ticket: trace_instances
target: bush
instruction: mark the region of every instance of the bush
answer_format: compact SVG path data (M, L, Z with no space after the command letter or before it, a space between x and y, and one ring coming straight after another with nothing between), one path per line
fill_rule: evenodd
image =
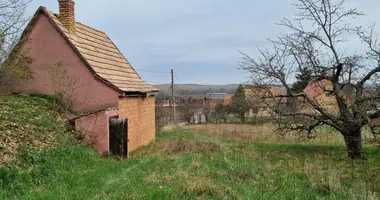
M29 66L33 61L34 60L29 57L18 53L14 53L4 62L0 65L0 95L7 95L7 94L20 92L19 90L23 85L24 84L30 80L33 79L33 74L30 69Z

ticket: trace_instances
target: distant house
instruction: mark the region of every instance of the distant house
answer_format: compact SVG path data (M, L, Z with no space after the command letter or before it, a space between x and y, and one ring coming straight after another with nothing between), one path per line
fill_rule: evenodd
M316 80L313 80L308 84L304 90L305 93L315 102L322 107L332 112L336 112L337 110L337 104L334 96L332 92L331 92L333 87L331 81L325 80L320 80L314 79ZM309 111L313 109L311 106L302 106L305 111L309 110Z
M250 110L244 115L247 117L263 116L264 117L269 116L271 115L269 107L278 106L285 106L286 102L287 102L287 98L279 98L276 96L286 95L286 91L284 87L276 86L246 86L244 90L248 102L252 108L248 109Z
M21 45L20 50L32 57L35 61L30 67L34 74L35 78L32 82L25 86L21 92L49 94L58 94L70 102L70 110L77 115L75 122L76 127L84 133L87 140L91 142L97 151L102 153L122 150L124 154L149 143L155 139L155 99L154 94L159 91L142 80L128 61L105 33L75 21L75 4L73 0L59 0L59 14L55 14L43 6L38 9L23 33L25 40ZM126 122L127 118L128 127L124 126Z
M172 106L175 105L177 117L176 115L177 122L197 124L206 123L206 119L214 120L211 115L213 115L215 110L215 106L218 104L228 105L231 101L231 95L224 93L208 93L201 95L176 95L175 100L176 98L175 104L172 104L172 100L171 97L162 97L156 99L156 114L159 115L160 119L159 121L163 121L164 125L169 125L172 120ZM193 116L189 117L190 113ZM209 118L206 116L210 116Z
M332 82L328 80L323 80L313 79L307 86L304 90L305 93L316 103L320 106L327 110L331 113L338 113L339 109L336 100L334 93L332 92L333 88ZM354 96L352 87L347 86L342 89L342 93L343 95L346 99L349 104L352 101ZM305 104L302 108L305 111L309 112L314 110L306 101Z
M333 114L339 114L339 108L334 94L331 92L333 88L331 81L325 80L313 80L303 91L315 102L319 105L324 108L328 111ZM355 97L354 88L349 86L347 86L342 89L343 96L350 105L353 102ZM363 97L366 98L371 97L375 97L379 95L379 91L372 89L365 89L363 93ZM380 106L380 102L376 101L369 104L367 109L368 109L367 113L375 112L373 111L379 110ZM305 112L316 112L306 101L301 109ZM372 119L371 124L378 127L380 126L380 118L375 118L377 119Z
M221 104L226 105L230 104L232 96L226 93L207 93L203 96L198 97L199 99L203 99L203 104L199 110L195 113L192 119L192 123L197 124L207 123L206 116L207 115L209 115L209 118L213 118L210 116L215 110L215 108L217 104Z
M228 95L224 98L223 105L230 105L232 101L232 95Z

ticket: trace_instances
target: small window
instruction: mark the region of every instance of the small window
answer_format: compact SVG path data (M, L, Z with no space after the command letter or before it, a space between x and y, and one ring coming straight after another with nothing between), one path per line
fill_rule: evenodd
M330 92L326 92L325 95L327 97L332 97L334 95Z

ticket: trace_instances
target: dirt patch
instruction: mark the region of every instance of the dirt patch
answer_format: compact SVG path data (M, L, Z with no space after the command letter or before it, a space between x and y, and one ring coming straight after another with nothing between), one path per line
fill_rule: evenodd
M207 153L220 152L220 145L216 143L208 141L193 141L180 140L173 142L169 147L169 151L173 153Z

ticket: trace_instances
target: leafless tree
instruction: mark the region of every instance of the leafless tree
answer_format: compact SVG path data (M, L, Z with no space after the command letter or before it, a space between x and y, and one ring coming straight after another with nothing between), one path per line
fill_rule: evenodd
M9 56L7 60L1 63L0 70L0 95L3 94L9 94L14 92L17 93L22 85L26 83L33 78L33 74L30 70L29 66L33 61L33 59L28 56L21 54L16 53Z
M25 40L25 38L20 38L21 33L26 24L28 20L25 16L25 10L27 6L32 0L2 0L0 3L0 93L7 93L10 91L15 92L16 88L21 84L20 82L26 81L32 78L32 75L28 67L28 65L34 60L25 54L27 52L20 52L17 46L21 44L21 40Z
M366 29L353 26L350 22L353 18L360 17L363 13L353 8L347 8L347 0L295 0L294 5L298 11L294 20L284 19L278 24L287 28L287 32L272 40L273 48L269 49L259 49L260 56L253 58L244 53L239 63L240 68L251 73L252 84L262 85L277 84L286 88L286 95L273 95L265 98L270 98L279 103L285 98L295 99L309 109L278 109L277 105L271 108L276 117L278 124L278 130L288 132L298 132L310 138L318 126L329 126L333 128L343 136L346 143L348 156L353 159L365 159L362 150L362 129L367 125L373 126L372 121L380 116L379 103L380 95L367 89L367 84L376 84L380 70L380 47L373 27ZM333 109L305 92L295 93L290 90L290 83L295 73L303 68L310 68L313 72L313 81L323 83L320 88L314 88L321 93L331 95L334 101ZM354 47L350 44L349 37L358 39L365 43L368 49L365 53L350 53Z
M166 101L167 102L169 102L170 99L162 95L159 95L156 99L155 115L156 131L161 131L164 127L169 125L172 121L172 111L171 107L165 106Z
M183 117L188 124L190 124L194 118L196 114L201 113L200 111L202 110L203 104L203 103L196 102L195 103L191 97L185 97L180 101L182 102L181 105L180 111Z
M64 110L62 111L66 112L70 109L72 104L80 94L80 89L84 87L84 86L79 84L79 78L77 77L70 76L67 71L63 62L59 61L49 70L49 76L50 74L52 81L52 85L51 83L53 93L56 98L57 102L62 106Z
M254 116L256 118L260 111L261 112L265 112L269 109L266 108L269 107L273 106L273 102L269 101L272 99L265 99L265 101L262 99L270 94L267 94L271 92L269 87L257 86L253 86L251 87L247 87L246 95L247 103L251 111L251 112Z
M210 98L205 97L204 100L204 102L202 108L202 113L204 114L206 123L210 123L212 120L212 116L213 118L214 109L212 105L212 99Z
M19 42L21 33L28 22L28 18L25 17L25 11L27 6L32 0L2 0L0 3L0 62L3 62L7 58L9 54Z

